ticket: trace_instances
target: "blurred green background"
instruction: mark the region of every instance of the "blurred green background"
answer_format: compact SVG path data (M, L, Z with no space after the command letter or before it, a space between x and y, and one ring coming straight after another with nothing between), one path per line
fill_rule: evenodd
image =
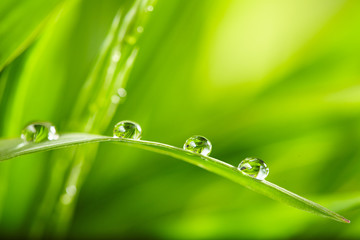
M120 120L129 119L139 123L143 130L143 139L161 142L181 147L188 137L197 134L206 136L213 144L212 156L234 165L249 156L259 157L267 163L270 169L268 180L326 206L352 220L351 224L338 223L297 210L252 192L238 185L192 165L158 154L109 143L101 143L76 200L73 217L68 220L68 228L63 236L71 238L180 239L302 239L307 238L360 239L360 78L360 1L346 0L225 0L158 0L136 44L139 50L126 83L127 94L120 102L116 112L100 132L112 136L112 127ZM5 0L0 2L0 133L2 138L18 137L23 126L31 120L53 121L60 133L68 131L68 121L86 81L98 58L100 50L118 10L126 12L134 1L102 0ZM53 163L54 155L60 155L59 150L25 156L0 163L0 237L28 237L49 185L52 169L62 168ZM46 227L44 236L57 237L51 227Z

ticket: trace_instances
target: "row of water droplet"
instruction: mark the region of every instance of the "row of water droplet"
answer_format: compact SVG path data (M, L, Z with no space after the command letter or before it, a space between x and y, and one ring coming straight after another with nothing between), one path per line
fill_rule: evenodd
M33 122L25 127L22 132L21 137L24 141L28 143L32 142L36 143L41 142L47 140L54 140L58 139L59 135L57 134L55 126L48 122ZM269 169L265 163L265 162L260 159L256 158L245 158L238 166L238 170L244 174L251 177L261 180L265 179L269 173ZM139 124L134 122L125 120L117 123L114 128L113 132L113 136L116 138L139 140L141 138L142 130ZM206 156L210 154L212 149L212 145L210 141L206 138L202 136L196 135L187 139L183 147L185 150Z

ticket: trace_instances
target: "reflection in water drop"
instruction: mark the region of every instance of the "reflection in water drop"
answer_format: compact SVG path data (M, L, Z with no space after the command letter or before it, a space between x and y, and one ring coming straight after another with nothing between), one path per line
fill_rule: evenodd
M267 177L269 173L269 169L265 163L265 162L260 159L256 158L246 158L239 164L238 169L239 170L244 174L251 177L261 180L263 180Z
M113 131L113 136L117 138L132 139L136 140L140 139L142 131L140 125L136 123L131 121L125 120L126 121L122 121L116 124Z
M34 142L36 143L48 140L54 140L58 139L59 135L56 132L56 128L49 122L34 122L29 124L22 130L21 137L25 142Z
M186 141L183 147L186 150L204 155L204 156L208 156L210 153L212 149L212 146L210 141L206 138L202 136L195 135L186 140Z

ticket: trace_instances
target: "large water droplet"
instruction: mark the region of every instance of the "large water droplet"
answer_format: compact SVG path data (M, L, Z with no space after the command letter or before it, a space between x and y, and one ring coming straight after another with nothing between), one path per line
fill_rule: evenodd
M196 135L197 136L193 136L186 140L186 141L183 147L186 150L204 155L204 156L208 156L210 153L212 149L212 146L210 141L206 138L205 137Z
M113 132L113 136L118 138L133 139L135 140L140 139L142 131L140 125L134 122L125 120L125 121L118 122L115 126Z
M242 173L246 175L260 180L264 180L268 175L269 173L269 169L265 163L265 162L260 159L256 158L246 158L239 164L238 168Z
M28 124L22 131L21 138L26 142L34 142L36 143L48 140L54 140L58 139L59 136L56 132L56 128L51 123L47 122L35 122Z

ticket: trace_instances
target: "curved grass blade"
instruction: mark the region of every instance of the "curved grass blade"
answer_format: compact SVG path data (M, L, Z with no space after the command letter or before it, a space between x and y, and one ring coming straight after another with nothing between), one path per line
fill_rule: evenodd
M81 133L72 133L68 134L64 134L57 140L47 141L39 143L29 143L25 145L21 139L0 140L0 161L31 153L39 152L81 144L97 142L115 142L133 146L166 155L183 160L236 182L254 191L291 206L320 216L329 218L344 223L350 223L350 221L342 216L320 205L267 181L261 181L244 175L233 166L217 159L186 151L180 148L161 143L141 140L122 139L105 136Z

